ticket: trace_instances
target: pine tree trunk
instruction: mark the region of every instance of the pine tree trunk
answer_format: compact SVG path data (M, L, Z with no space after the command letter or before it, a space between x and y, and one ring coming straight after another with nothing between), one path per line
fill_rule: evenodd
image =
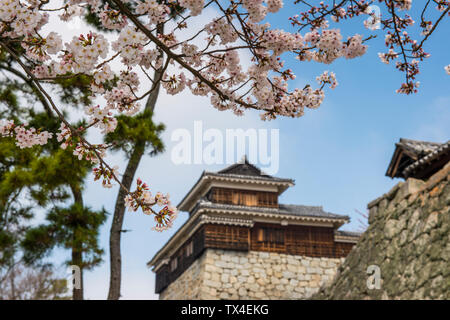
M120 298L121 280L121 235L125 209L125 204L124 199L127 193L123 188L120 188L116 201L113 220L110 232L110 284L108 296L108 300L116 300ZM146 146L141 145L136 145L130 158L126 169L122 179L122 184L128 189L130 189L133 179Z
M10 300L14 300L16 299L15 294L15 273L14 266L11 270L10 278L11 294Z
M82 251L78 248L72 248L72 263L75 265L80 267L80 288L76 290L75 286L73 287L72 294L72 299L75 300L83 300L84 298L84 287L83 280L82 255Z
M72 264L80 268L80 288L76 289L74 285L72 292L72 300L83 300L84 298L83 270L83 253L81 245L77 244L81 242L77 240L77 235L78 234L74 233L73 238L72 253L71 252L72 258ZM78 204L83 205L83 201L81 189L77 186L71 185L71 190L74 197L74 202Z
M108 300L118 300L121 295L121 269L122 265L121 258L121 235L125 210L125 203L124 199L126 195L126 191L122 188L120 188L116 201L113 219L110 231L110 285L108 295ZM145 151L145 144L137 143L134 148L121 181L124 186L129 190L133 181L136 172L141 159ZM153 112L158 98L160 86L160 78L162 77L161 68L155 72L153 81L157 83L152 86L153 90L149 96L144 110ZM163 26L158 24L157 33L162 34L163 32Z

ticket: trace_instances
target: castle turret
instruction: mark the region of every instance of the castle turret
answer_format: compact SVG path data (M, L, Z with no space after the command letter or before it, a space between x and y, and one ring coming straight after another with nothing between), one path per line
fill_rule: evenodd
M179 210L189 212L189 218L148 263L156 274L156 293L160 294L160 299L206 299L305 298L317 290L321 284L331 279L342 259L346 256L358 239L359 234L348 232L338 231L338 228L349 221L349 217L324 211L321 206L288 205L279 203L278 198L285 190L294 185L294 180L274 177L266 174L245 159L218 172L204 172L178 206Z

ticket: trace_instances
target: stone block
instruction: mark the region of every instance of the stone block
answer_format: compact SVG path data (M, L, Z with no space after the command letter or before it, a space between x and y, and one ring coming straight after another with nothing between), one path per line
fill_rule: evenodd
M224 283L228 283L230 279L230 276L228 274L224 273L221 275L221 282Z
M228 267L228 263L224 261L220 260L216 260L218 261L215 261L214 265L217 267L223 268L227 268Z
M287 265L287 270L294 273L298 271L298 267L294 265Z
M219 282L221 277L222 276L218 273L213 273L211 276L211 280L214 281Z
M310 266L310 261L305 259L301 260L301 263L302 265L307 267Z
M288 271L284 271L282 274L283 278L295 278L295 274L292 272Z
M229 294L225 292L221 292L219 296L220 299L227 299L229 298Z
M241 287L240 289L239 287L238 293L241 298L247 296L247 290L245 288Z
M249 270L245 269L242 269L241 271L240 269L240 274L244 276L248 276L250 273L249 274Z

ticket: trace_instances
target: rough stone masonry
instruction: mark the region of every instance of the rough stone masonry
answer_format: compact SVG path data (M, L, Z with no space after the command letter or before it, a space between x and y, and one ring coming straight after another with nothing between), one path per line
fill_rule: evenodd
M175 281L168 286L160 295L160 299L305 299L309 298L322 299L450 299L450 162L425 182L411 178L394 186L389 192L368 204L369 212L369 227L346 259L315 258L263 252L240 252L208 249ZM370 265L379 267L381 280L379 289L369 289L367 281L369 276L367 270Z
M320 287L331 281L335 275L337 268L344 258L318 258L254 251L246 252L212 249L207 249L200 258L195 261L179 278L168 286L160 295L160 299L270 299L305 299L318 291Z
M450 162L425 182L411 178L404 182L400 182L386 194L368 204L369 212L369 227L347 257L344 263L340 266L338 274L331 285L322 289L314 298L321 299L450 299ZM367 285L367 267L374 264L379 267L381 278L381 285L379 289L369 289Z

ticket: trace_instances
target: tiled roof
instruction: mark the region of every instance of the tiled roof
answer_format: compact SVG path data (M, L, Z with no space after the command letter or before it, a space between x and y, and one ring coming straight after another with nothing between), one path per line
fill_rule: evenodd
M290 205L284 204L279 204L279 208L261 207L247 206L227 204L218 203L214 203L209 201L205 199L203 199L198 202L196 206L193 210L192 214L198 210L203 208L218 209L234 211L241 211L256 212L277 214L284 215L289 215L309 217L332 219L337 219L341 220L343 219L347 220L350 218L348 216L331 213L324 211L321 206Z
M349 231L341 230L337 230L336 229L335 234L339 236L354 237L359 237L363 234L359 232Z
M322 206L311 206L301 205L283 204L279 204L279 213L287 213L302 216L324 217L329 218L348 219L349 217L345 215L342 215L331 213L324 211Z
M396 145L402 148L409 156L415 160L429 153L434 151L443 145L441 143L437 143L424 141L413 140L409 139L401 138L399 142Z
M265 173L260 169L254 165L249 162L245 155L240 162L233 164L217 172L204 172L208 175L219 176L234 177L238 178L268 180L293 182L293 179L286 179L274 177Z
M449 140L447 143L440 143L421 141L401 138L397 144L396 142L396 148L386 172L386 175L392 178L397 177L406 179L410 177L419 178L425 178L435 170L435 168L428 168L428 166L436 165L435 160L440 158L450 152ZM421 169L425 169L422 173Z
M427 154L408 166L403 170L403 174L406 178L407 177L411 174L410 173L416 170L421 167L426 165L439 157L444 154L450 152L450 141L445 142L447 143L441 144L440 144L431 151L427 153Z
M178 205L178 207L184 207L197 187L202 185L204 178L214 178L217 180L222 180L229 181L232 179L238 179L238 182L247 182L251 184L267 184L279 186L279 190L278 191L280 194L295 183L294 179L281 178L275 177L267 174L249 162L246 156L239 162L231 165L217 172L204 171L196 182ZM189 207L193 206L192 201Z
M295 181L292 179L274 177L269 175L250 175L242 174L228 173L212 172L204 171L204 175L211 176L221 177L225 177L241 179L245 179L258 180L264 181L285 182L289 182L293 183Z

